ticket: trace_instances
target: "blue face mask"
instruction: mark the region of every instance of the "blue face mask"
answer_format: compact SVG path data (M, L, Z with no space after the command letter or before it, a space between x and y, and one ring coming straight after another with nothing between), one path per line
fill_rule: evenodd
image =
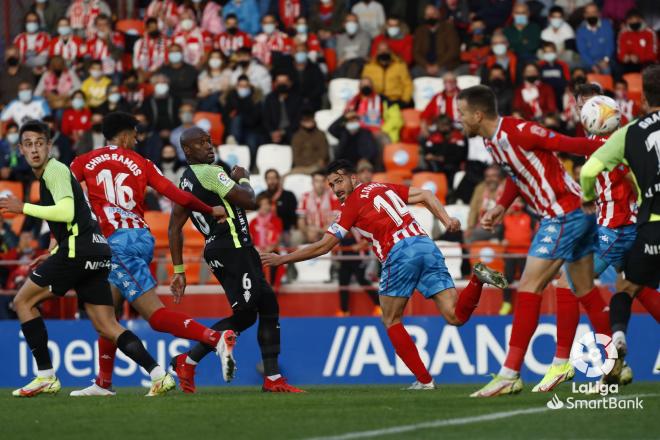
M308 57L306 52L296 52L294 56L295 62L301 64L306 62Z
M176 64L180 62L181 62L183 57L181 52L171 52L173 53L169 53L168 58L171 63Z
M514 16L514 22L517 26L518 25L524 26L528 24L528 18L526 15L516 14Z

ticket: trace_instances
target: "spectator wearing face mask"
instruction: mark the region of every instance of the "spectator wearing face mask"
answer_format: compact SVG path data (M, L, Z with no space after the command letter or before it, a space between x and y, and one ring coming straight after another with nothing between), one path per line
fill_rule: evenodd
M446 114L439 114L428 127L428 136L422 140L421 145L422 154L428 171L437 172L441 172L445 174L448 182L453 182L453 178L455 174L462 166L467 158L467 145L462 131L454 126L452 121Z
M106 93L107 97L106 101L99 108L98 106L98 111L103 114L106 115L111 112L131 112L132 110L130 106L126 100L122 95L119 86L111 84L109 85Z
M628 94L628 84L626 80L620 79L615 82L615 99L622 115L629 121L631 121L640 114L640 109L638 103L630 98Z
M173 183L178 186L178 185L185 170L186 162L181 160L177 155L176 149L173 145L167 144L163 146L159 163L159 167L165 177Z
M94 21L95 30L92 36L87 39L85 56L93 60L99 60L102 64L102 69L104 74L114 79L119 79L120 75L123 71L122 62L122 58L125 48L125 40L123 32L117 32L112 29L112 23L109 16L101 14L96 17Z
M258 7L256 0L231 0L223 6L222 13L226 22L228 15L234 15L238 21L238 27L252 36L256 35L260 29Z
M198 27L195 17L194 11L186 8L180 16L180 20L177 29L171 40L182 49L183 57L183 61L187 64L197 67L201 67L207 53L212 49L213 43L212 35Z
M57 24L60 18L64 16L66 12L66 5L65 3L52 0L35 0L35 1L31 9L39 18L39 27L50 35L57 33Z
M32 87L29 82L21 82L18 86L17 96L7 105L3 109L0 118L1 122L8 122L13 121L15 124L20 125L27 120L32 119L36 119L40 120L46 116L51 115L51 110L46 100L39 96L33 96ZM2 124L0 125L1 130Z
M145 16L146 20L155 19L156 21L157 28L170 35L176 27L179 21L179 6L175 0L151 0L145 12Z
M195 67L185 62L183 58L183 52L181 46L177 44L173 44L169 47L168 56L168 63L159 69L158 73L162 74L168 77L170 86L169 89L172 97L177 98L183 101L194 101L197 96L197 79L199 73Z
M373 86L375 92L384 96L392 103L398 103L401 107L406 107L410 105L412 97L412 80L407 66L398 56L394 55L386 42L381 42L376 48L375 55L365 67L363 71L363 76L371 79Z
M302 113L300 127L294 134L291 142L293 157L293 166L291 173L309 174L315 170L320 169L326 166L329 158L329 147L326 136L316 125L314 118L314 112L310 109L305 109Z
M293 48L293 41L287 34L277 29L277 19L272 15L267 15L262 18L262 33L256 36L252 50L253 56L265 66L269 68L280 63L280 59L282 55L290 55Z
M74 65L80 57L84 56L84 43L82 39L74 35L68 19L66 18L58 19L57 36L50 40L49 57L60 56L64 59L68 66Z
M153 88L151 84L147 83L140 83L138 80L138 73L134 70L130 70L124 76L124 80L119 89L122 98L129 108L131 113L142 106L147 96L151 93L153 93Z
M102 132L103 115L97 112L93 112L91 118L91 129L82 133L78 140L74 145L74 149L77 156L102 147L106 145L106 140Z
M179 126L181 122L179 118L178 111L181 105L181 100L170 93L170 83L167 76L161 74L157 74L152 77L152 81L154 89L153 95L142 104L141 112L145 114L148 121L150 121L151 127L156 132L163 138L169 137L170 131L175 127Z
M275 78L275 80L272 92L266 96L263 107L263 122L269 136L270 142L278 144L290 144L292 134L298 129L300 120L300 113L303 100L299 93L291 89L291 80L287 74L278 74Z
M552 87L542 81L540 75L539 69L535 63L528 63L523 70L523 82L514 92L513 110L521 112L523 119L530 120L539 120L544 114L557 112L557 107L555 95Z
M261 253L277 252L283 232L283 226L282 221L274 211L272 202L266 193L261 193L256 199L258 207L257 214L249 223L250 236L257 251ZM286 271L286 267L282 266L274 267L264 266L264 274L269 283L277 290L281 284L281 280Z
M322 57L322 47L318 36L310 31L307 19L303 16L301 16L296 19L294 28L295 32L293 39L293 44L295 48L302 44L305 48L309 59L314 62L318 62Z
M18 145L19 141L19 128L17 124L13 122L9 122L4 138L0 140L0 179L5 180L17 180L22 181L28 179L31 169L21 152Z
M486 83L493 91L497 99L497 107L499 112L504 115L508 115L512 113L513 93L513 86L507 78L507 73L503 67L496 64L489 71Z
M40 81L35 89L34 94L46 98L51 109L56 112L57 119L61 119L61 114L64 108L68 107L70 103L70 96L73 91L81 88L81 84L74 70L68 68L62 57L56 56L50 59L49 68L42 76Z
M335 33L341 32L347 10L347 0L321 0L317 2L310 2L309 13L309 20L310 30L317 31L321 29L328 29Z
M286 70L288 74L293 80L293 84L292 88L300 94L306 107L316 111L321 109L322 99L326 91L326 83L324 74L318 64L311 59L304 43L299 43L294 50L292 64Z
M615 48L614 31L611 22L607 19L600 17L600 12L598 7L595 3L591 3L584 8L584 21L577 30L576 41L579 54L582 62L582 66L588 70L595 73L610 74L612 70L615 53Z
M496 165L490 165L485 169L483 182L476 186L469 204L470 208L468 216L467 225L464 234L466 242L496 239L502 239L503 228L501 224L489 231L484 229L479 222L484 213L495 206L500 196L504 190L504 179L500 168Z
M441 19L438 9L432 5L427 5L424 12L424 23L418 26L415 31L414 44L414 55L415 67L413 71L413 76L430 76L437 77L443 75L446 71L455 69L459 65L460 59L460 42L458 34L453 24L447 20Z
M228 14L225 18L225 31L218 34L214 42L214 48L220 50L226 58L231 57L239 48L251 48L253 43L250 35L239 28L238 20L235 14Z
M559 6L554 6L549 10L548 25L541 33L541 40L545 42L551 42L555 44L556 49L559 59L572 65L575 61L575 32L571 26L565 21L563 8Z
M91 120L92 112L87 106L85 93L80 90L76 90L71 97L71 108L66 109L63 114L61 125L61 130L62 134L70 138L74 143L79 140L83 133L91 129Z
M192 0L192 8L196 18L202 30L210 34L214 37L224 31L222 16L222 7L219 1L211 0Z
M536 53L540 46L541 40L540 36L541 30L537 24L529 20L530 15L529 8L526 3L517 3L513 9L513 24L504 29L504 33L509 43L510 47L520 60L524 62L535 59Z
M318 240L324 235L335 218L340 207L339 201L326 183L326 175L321 171L316 170L312 174L312 190L303 194L297 210L298 220L298 228L303 234L306 243L312 243Z
M476 74L486 62L490 53L490 45L486 33L486 25L484 21L478 17L474 19L469 28L469 32L470 38L466 45L465 50L460 53L460 60L467 65L467 69L461 65L461 71L470 74Z
M70 138L61 133L61 125L52 115L43 118L43 122L47 124L50 130L51 136L51 141L53 145L51 152L51 156L68 166L74 158L73 143Z
M383 6L378 1L372 0L361 0L354 5L351 12L357 16L361 27L363 29L369 34L371 38L375 38L379 34L385 23L385 12Z
M364 159L371 163L376 163L378 159L379 146L371 131L361 126L358 114L354 111L349 111L339 118L328 128L328 132L333 136L338 139L338 144L334 148L334 159L345 159L355 164Z
M275 10L284 30L288 32L294 29L297 19L302 16L306 16L306 11L304 11L300 0L277 0L276 2Z
M170 43L169 38L162 34L158 27L158 20L152 17L146 20L145 27L145 32L143 36L137 40L133 48L133 66L137 71L140 77L146 79L164 65L167 60L167 51Z
M220 50L213 50L209 55L206 63L198 78L198 111L221 112L220 97L231 85L231 70L225 67L225 60Z
M268 70L256 60L252 58L251 50L246 47L238 49L235 55L236 65L232 73L232 84L236 85L240 76L245 75L249 78L250 83L255 87L259 89L263 96L271 92L271 76Z
M507 78L510 83L515 84L517 77L517 73L518 59L515 53L509 49L509 44L507 38L500 32L496 32L491 38L491 54L487 59L485 67L487 68L482 71L482 77L487 79L488 72L496 63L503 68L507 73Z
M172 130L169 136L169 141L176 149L179 159L185 161L185 154L181 145L180 140L182 134L185 130L195 126L194 117L195 108L192 104L184 103L179 107L178 112L179 119L182 124Z
M556 103L557 108L561 111L563 109L562 96L570 78L570 72L568 64L563 61L558 59L558 55L554 43L550 42L544 42L541 55L539 65L541 80L552 87L555 95Z
M223 98L224 106L224 117L228 130L228 134L233 137L236 142L241 145L246 145L250 148L252 169L254 168L257 149L263 140L263 135L261 131L262 119L261 103L263 98L263 95L260 89L253 86L246 75L241 75L238 80L237 85L226 92Z
M428 136L429 132L428 127L433 124L439 115L447 115L452 123L456 125L459 120L458 106L457 97L459 92L456 75L452 73L445 73L443 76L444 90L433 97L424 110L421 115L421 129L423 136Z
M377 54L377 49L383 41L390 49L392 53L396 55L408 65L412 64L413 58L413 37L402 28L401 20L397 17L391 17L387 19L385 30L385 33L378 35L373 41L370 55L373 57Z
M67 10L67 17L70 21L73 32L80 37L91 36L94 31L94 24L95 18L101 14L108 16L112 15L112 11L106 2L102 0L73 0Z
M656 32L647 26L638 10L632 9L627 13L625 24L618 35L617 52L618 61L622 64L624 72L640 72L645 66L658 62L658 44Z
M31 68L46 66L48 59L48 53L50 45L50 36L47 32L40 31L39 18L37 14L33 12L28 12L25 17L25 23L24 27L25 31L17 35L13 41L13 45L18 49L20 62Z
M0 70L0 106L6 106L11 100L15 98L20 83L25 82L29 83L32 89L36 83L35 77L32 71L27 67L21 64L18 50L15 46L11 46L6 49L4 58L5 62L5 68Z
M87 98L87 104L90 108L95 109L101 106L107 100L107 89L112 82L111 79L103 74L102 65L101 61L92 61L89 68L89 76L82 84L81 89Z
M336 77L358 79L360 76L368 55L371 42L370 35L359 27L358 18L355 14L347 14L344 23L344 32L337 36L337 49L336 47L338 69L334 72Z

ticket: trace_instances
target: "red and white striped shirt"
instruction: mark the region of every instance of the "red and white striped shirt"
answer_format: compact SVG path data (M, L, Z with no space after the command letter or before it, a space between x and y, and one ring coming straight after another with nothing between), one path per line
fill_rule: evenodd
M249 34L239 30L234 36L226 32L220 33L214 41L214 48L221 50L225 56L229 57L230 56L241 47L245 47L249 48L252 47L252 40Z
M637 208L636 197L631 184L625 177L629 173L629 169L625 164L621 164L611 171L603 171L597 176L596 183L597 198L596 202L598 209L597 224L611 228L616 228L636 223ZM600 140L604 143L608 139L605 137L590 136L593 138Z
M364 96L360 92L349 101L344 112L351 110L356 112L360 119L360 126L373 132L379 132L383 123L383 103L380 95L376 94L375 93L369 96Z
M183 50L183 61L194 66L198 66L203 59L206 53L212 49L213 44L212 35L197 27L189 31L180 31L174 34L172 39L173 43L180 45Z
M301 16L301 0L279 0L279 16L285 29L292 28L295 23L296 19Z
M273 52L278 52L286 54L291 54L293 47L293 40L286 34L277 30L270 35L262 33L255 37L255 41L252 49L253 55L256 58L263 64L270 67Z
M486 147L494 159L507 173L513 180L525 201L542 217L551 218L561 216L581 207L581 191L579 186L566 171L557 156L552 150L552 140L556 141L562 137L537 124L512 117L501 117L494 137L485 141Z
M103 66L103 72L109 75L114 73L123 71L121 60L116 60L112 57L107 43L105 39L101 39L97 35L92 38L87 40L86 47L86 55L92 59L101 61ZM125 45L124 35L119 32L113 32L111 36L112 46L123 48Z
M29 58L36 56L47 54L50 46L50 36L45 32L40 32L32 34L24 32L17 35L12 44L17 47L21 61L24 62Z
M381 262L385 261L393 246L400 241L410 237L427 235L409 211L407 204L410 189L406 186L391 184L372 183L358 185L346 199L335 222L331 225L327 232L341 239L345 238L352 228L356 230L364 237L371 242L375 253Z
M460 116L458 112L457 97L457 93L450 97L444 91L435 95L427 105L420 117L428 123L430 123L440 115L446 115L454 122L460 121Z
M136 69L140 69L149 72L153 72L157 70L165 63L167 55L167 51L169 44L169 39L162 37L154 39L146 35L137 40L133 48L133 67Z
M63 57L66 62L70 65L85 54L85 44L78 36L71 36L66 40L59 36L52 39L50 43L49 56L52 57L58 55Z
M174 29L179 21L179 14L180 12L175 1L171 0L152 0L146 10L145 19L150 17L157 18L159 29L164 30L170 28Z
M304 217L308 225L312 225L321 228L325 227L332 222L340 207L340 203L334 194L329 190L325 190L323 194L319 196L313 191L307 192L303 194L301 201L296 212L300 217Z
M73 30L84 29L90 32L94 27L94 22L97 16L103 13L109 16L111 12L107 5L103 1L97 0L74 0L69 7L67 11L67 17Z

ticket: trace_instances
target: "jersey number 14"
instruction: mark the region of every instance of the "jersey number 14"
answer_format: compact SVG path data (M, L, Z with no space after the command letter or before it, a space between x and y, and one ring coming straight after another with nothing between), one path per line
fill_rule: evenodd
M388 190L384 194L389 200L389 201L384 197L380 195L376 196L373 201L374 206L377 212L379 212L383 209L394 222L397 226L401 226L403 223L403 217L409 214L409 209L400 197L392 190Z

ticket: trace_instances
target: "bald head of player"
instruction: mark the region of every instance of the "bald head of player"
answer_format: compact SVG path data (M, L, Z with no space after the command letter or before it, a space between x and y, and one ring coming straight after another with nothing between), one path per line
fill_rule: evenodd
M184 130L180 138L180 143L185 154L187 160L189 164L210 164L214 162L215 158L214 148L209 134L201 128L195 126Z
M104 116L102 123L102 132L109 145L134 150L137 142L137 128L139 121L131 114L124 112L112 112Z
M326 170L327 178L329 186L341 203L344 203L346 199L360 183L354 165L350 162L346 160L340 159L329 164Z
M499 115L497 111L497 106L496 95L489 87L482 85L478 85L462 90L458 96L458 111L460 115L465 135L469 137L482 136L485 138L491 138L496 132L499 119Z

